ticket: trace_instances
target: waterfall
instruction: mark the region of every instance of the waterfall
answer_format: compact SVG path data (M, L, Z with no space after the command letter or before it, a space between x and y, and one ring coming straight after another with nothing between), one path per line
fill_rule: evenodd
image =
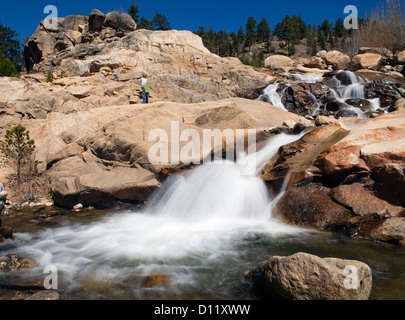
M350 71L338 71L334 74L335 82L329 86L329 91L323 96L316 98L311 92L307 91L308 95L313 101L312 111L308 115L313 116L324 115L324 107L326 103L331 102L330 97L332 97L332 102L337 102L341 109L337 111L348 110L350 115L356 115L360 118L369 116L371 112L381 112L380 98L371 99L367 99L365 85L371 81L361 77ZM283 102L283 95L285 95L287 88L293 85L302 83L311 84L317 83L325 75L319 74L315 75L309 74L293 74L283 73L282 75L290 79L296 79L292 82L279 82L271 84L263 90L263 94L257 99L261 101L266 101L273 105L277 106L283 110L288 111L287 107ZM368 100L369 108L361 109L351 104L356 103L362 103L358 100ZM279 90L282 84L286 88ZM347 101L349 100L356 100L358 101ZM296 107L292 106L293 110ZM329 75L325 77L331 77Z
M365 83L365 80L354 73L350 71L340 71L340 79L341 86L339 89L343 101L350 99L365 99L365 89L363 83Z
M280 94L276 91L279 89L280 83L276 83L270 85L264 89L263 94L263 95L259 97L260 102L261 101L266 100L271 104L280 108L285 111L287 111L287 110L282 102L282 98Z
M153 211L158 215L175 217L183 219L189 219L200 220L213 219L217 221L227 221L240 218L256 219L265 221L269 219L271 214L269 210L270 202L266 185L257 175L268 161L277 153L280 147L299 139L302 135L293 136L282 134L272 139L264 148L254 154L241 156L236 163L215 163L199 167L186 176L177 176L168 181L162 190L159 190L153 199L154 206Z
M214 163L200 166L183 175L170 177L151 200L151 204L143 209L122 211L90 223L79 224L66 222L61 227L32 234L15 233L13 252L33 258L39 267L25 270L20 274L32 280L43 277L44 266L55 266L58 271L59 286L66 297L76 299L96 299L101 296L90 291L95 285L106 292L102 297L139 299L155 297L177 297L190 292L199 296L201 292L215 296L232 296L235 280L239 279L248 266L267 256L263 251L263 245L273 244L284 239L307 237L310 231L287 225L271 218L271 200L264 182L257 175L263 167L278 151L282 145L298 140L301 136L290 136L282 134L274 138L256 154L240 155L236 163ZM155 288L144 288L141 280L154 273L161 274L169 284Z

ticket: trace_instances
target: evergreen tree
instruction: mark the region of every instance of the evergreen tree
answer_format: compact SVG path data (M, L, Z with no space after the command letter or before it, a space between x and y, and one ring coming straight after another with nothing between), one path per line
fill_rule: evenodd
M152 23L156 31L157 30L161 30L165 31L170 30L172 29L170 24L168 21L167 17L160 13L157 13L154 18L153 17Z
M154 27L151 21L149 21L149 19L145 17L141 17L138 26L137 24L137 29L143 29L150 30L154 30Z
M17 69L19 71L23 63L22 47L20 41L16 38L20 35L15 31L8 27L3 26L0 22L0 50L6 58L8 58L11 62Z
M130 7L127 11L130 16L131 16L138 25L139 22L139 18L140 18L139 14L139 10L135 0L130 6Z
M11 129L6 131L5 138L4 142L1 149L2 153L7 157L15 158L16 164L17 182L20 187L21 183L21 169L26 159L29 158L35 149L35 141L30 139L29 132L26 128L21 125L17 125L17 126Z
M342 38L345 34L346 28L345 30L344 23L344 22L340 17L336 22L335 24L334 31L335 36L339 38Z
M4 55L0 50L0 77L15 77L18 75L18 71L15 65L10 61L8 57L4 56Z
M319 33L318 38L318 43L321 48L321 50L327 50L327 43L324 33Z
M257 27L257 41L260 42L267 42L267 44L270 40L271 34L271 30L267 21L266 18L263 18Z
M307 33L307 27L302 20L300 16L294 16L290 17L287 15L282 21L281 23L277 24L274 30L273 34L281 40L285 41L285 48L287 49L288 55L294 54L295 50L294 45L299 43L299 41L306 37Z
M255 21L254 17L249 17L246 26L246 46L250 46L256 42L257 36L257 32L256 19Z
M239 29L236 38L237 36L237 42L240 44L244 44L244 43L246 39L246 35L245 35L243 27L240 27Z

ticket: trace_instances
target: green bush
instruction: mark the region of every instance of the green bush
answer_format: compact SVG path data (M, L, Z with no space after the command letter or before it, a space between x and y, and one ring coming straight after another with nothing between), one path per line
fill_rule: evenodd
M53 82L54 78L52 71L49 71L47 75L46 82L50 83Z
M0 77L15 77L18 75L18 71L14 64L5 56L4 56L2 52L0 50Z

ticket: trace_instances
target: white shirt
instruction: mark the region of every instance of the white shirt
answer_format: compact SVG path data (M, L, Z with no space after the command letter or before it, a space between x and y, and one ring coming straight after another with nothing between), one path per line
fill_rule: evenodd
M146 78L141 78L141 84L142 86L146 86L148 81Z

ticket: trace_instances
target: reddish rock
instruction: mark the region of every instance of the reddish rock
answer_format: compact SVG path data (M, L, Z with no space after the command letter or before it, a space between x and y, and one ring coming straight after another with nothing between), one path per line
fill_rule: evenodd
M405 208L393 205L375 196L372 191L368 190L360 183L356 183L349 185L340 185L332 191L331 195L334 200L346 207L350 207L355 214L361 216L372 216L376 214L382 218L400 215L405 212Z
M273 212L273 216L287 223L302 226L312 226L318 229L330 229L339 224L349 220L351 216L350 210L333 201L329 196L331 189L325 187L319 184L311 184L298 188L290 188L278 202Z
M382 225L371 232L371 237L374 239L383 241L398 242L400 245L405 246L405 218L390 218L385 221Z

